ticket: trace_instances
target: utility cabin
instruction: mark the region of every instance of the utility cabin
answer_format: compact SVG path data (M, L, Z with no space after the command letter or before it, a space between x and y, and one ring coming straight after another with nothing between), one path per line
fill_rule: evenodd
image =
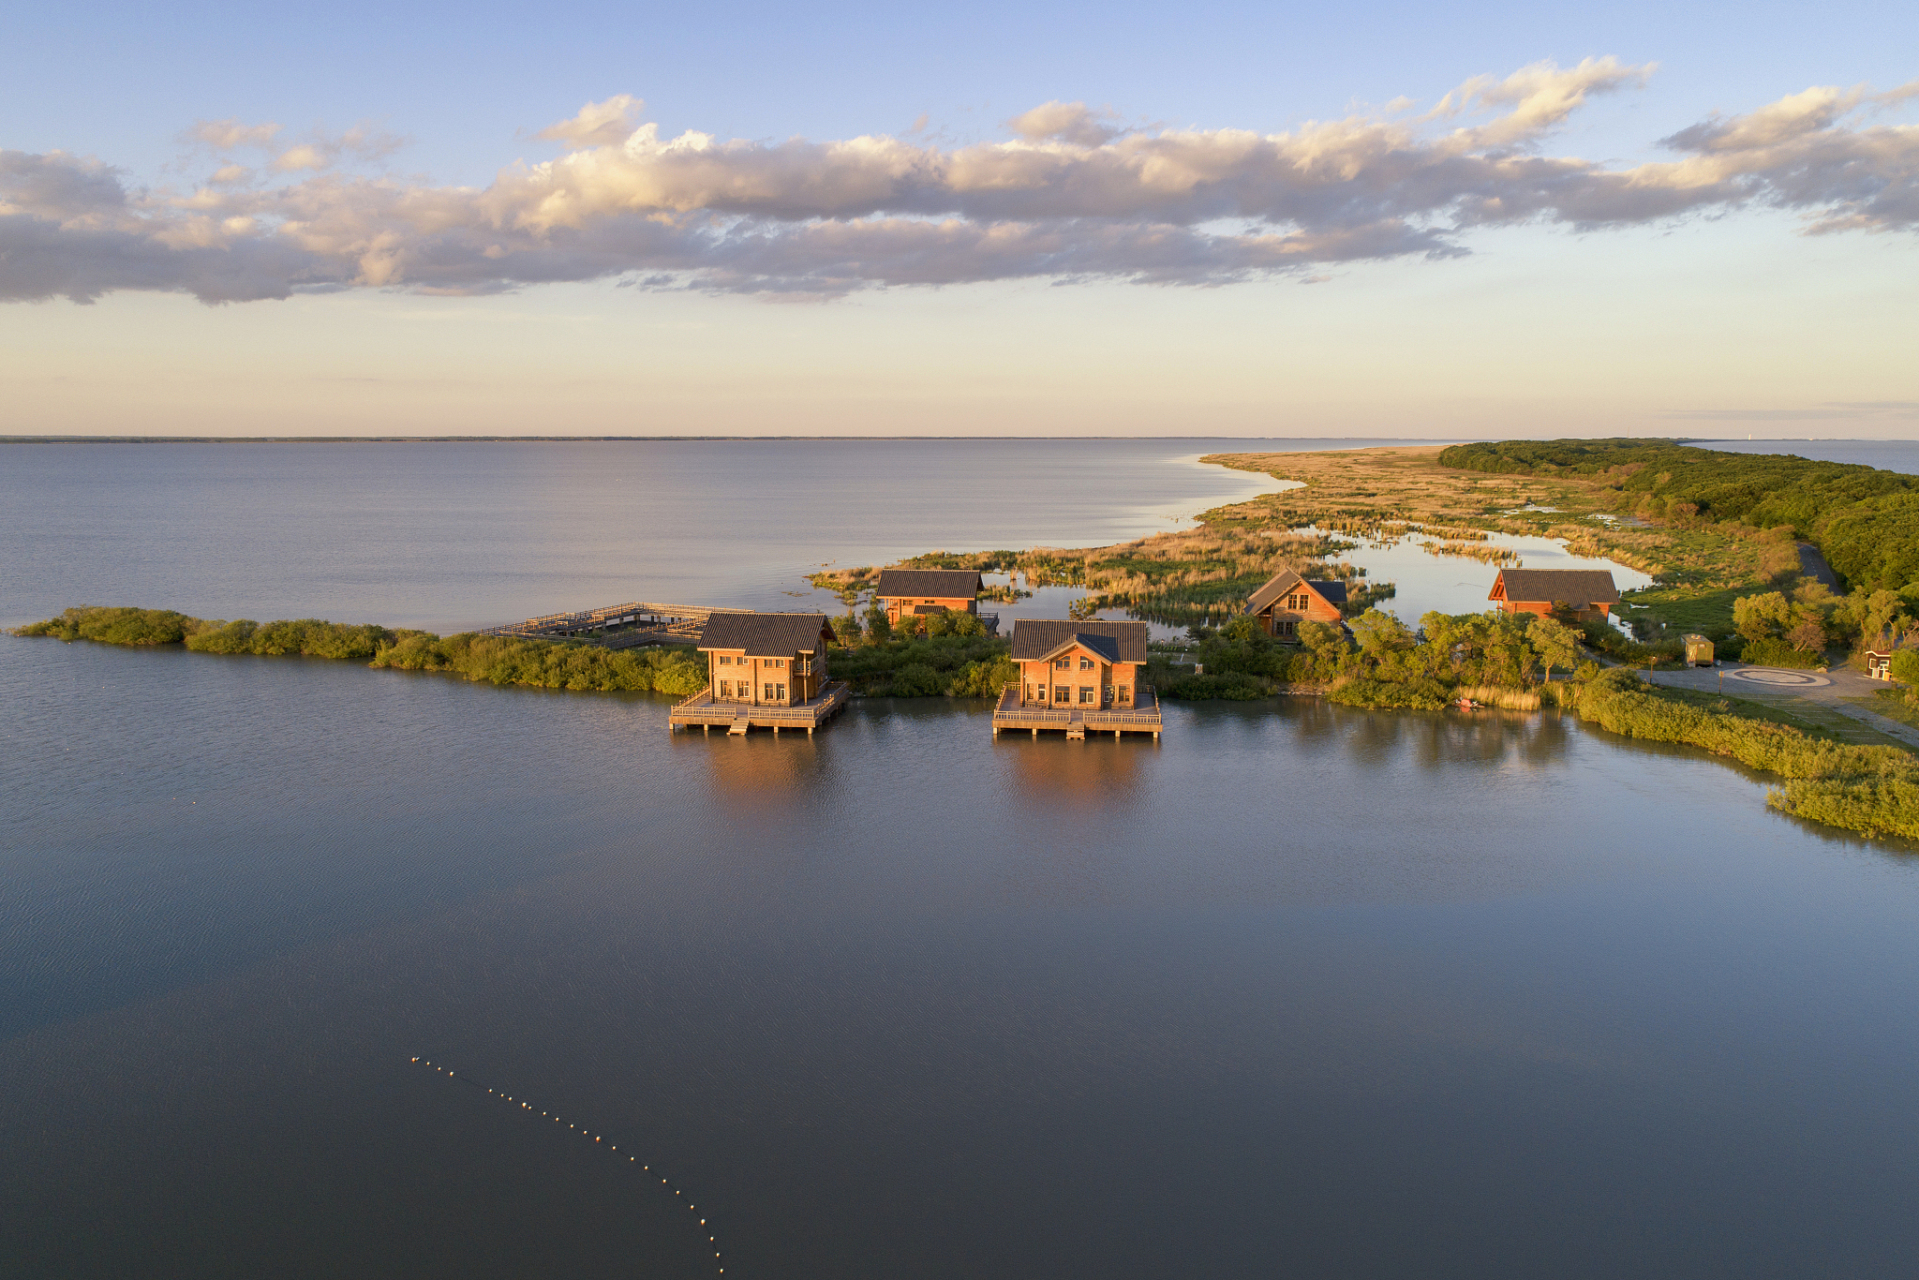
M1020 681L1003 689L994 717L994 734L1005 728L1029 728L1036 738L1041 728L1064 730L1068 738L1083 739L1087 731L1151 732L1156 740L1161 729L1161 715L1152 689L1139 683L1139 675L1147 660L1148 627L1144 622L1017 619L1013 624L1011 658L1020 671Z
M1284 571L1271 579L1250 596L1247 603L1247 612L1258 618L1265 633L1285 641L1296 640L1300 622L1311 620L1337 627L1343 625L1343 608L1347 600L1346 583L1338 581L1307 581L1294 571Z
M1610 570L1535 570L1501 569L1487 598L1497 603L1501 612L1512 614L1523 612L1549 617L1558 606L1565 606L1578 622L1605 621L1620 597Z
M1891 670L1893 656L1901 648L1914 647L1912 640L1895 641L1889 632L1881 632L1875 643L1863 651L1866 662L1866 674L1872 679L1890 681L1894 679Z
M984 587L983 580L976 570L925 570L888 568L880 571L876 595L885 608L889 622L896 625L902 616L922 615L949 611L978 614L978 598Z
M833 636L824 614L716 612L709 616L697 646L709 662L709 685L674 708L669 718L671 728L724 725L731 734L743 734L752 727L804 728L808 733L841 707L850 695L845 685L826 679L826 649Z

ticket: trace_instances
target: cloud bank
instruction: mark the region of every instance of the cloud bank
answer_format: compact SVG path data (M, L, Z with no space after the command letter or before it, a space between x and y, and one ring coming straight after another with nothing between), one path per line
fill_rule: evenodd
M423 185L350 171L392 152L395 140L368 130L288 139L278 125L203 121L185 136L217 165L203 186L184 192L132 186L120 170L75 154L0 151L0 300L94 299L117 289L182 290L210 303L286 297L295 292L372 287L480 294L540 283L621 277L640 286L828 297L866 288L1041 278L1216 285L1356 261L1463 255L1468 234L1530 222L1613 228L1754 206L1800 213L1809 232L1910 232L1919 226L1919 127L1875 117L1919 98L1919 81L1888 93L1813 87L1743 115L1700 121L1660 141L1675 158L1623 168L1547 152L1551 134L1592 98L1639 86L1651 71L1606 58L1469 80L1421 115L1402 105L1270 135L1244 130L1128 130L1111 111L1052 101L1008 121L1010 139L947 148L880 134L835 141L723 141L692 131L665 140L628 95L597 102L534 135L565 149L554 160L509 166L486 188Z

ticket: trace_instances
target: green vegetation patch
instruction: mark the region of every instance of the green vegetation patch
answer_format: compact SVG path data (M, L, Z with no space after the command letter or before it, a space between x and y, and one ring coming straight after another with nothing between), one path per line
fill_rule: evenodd
M1580 718L1621 736L1694 745L1783 779L1783 786L1769 791L1768 804L1784 813L1873 836L1890 835L1919 840L1919 757L1895 747L1842 744L1772 719L1719 712L1675 691L1643 684L1632 672L1613 669L1578 688L1572 702Z
M846 681L857 694L907 697L996 697L1004 685L1019 681L1018 667L1010 660L1008 642L993 636L950 634L909 639L878 640L855 647L832 649L827 657L830 676Z
M683 647L613 651L582 643L463 633L444 637L425 632L306 619L267 622L206 620L164 610L82 607L65 610L61 617L17 628L13 634L134 646L181 644L196 652L233 655L296 656L364 662L370 667L430 671L493 684L601 692L656 692L679 695L695 692L706 684L706 664L696 651Z
M1783 526L1818 545L1835 572L1853 588L1900 590L1919 581L1919 477L1858 465L1816 461L1788 454L1747 455L1659 441L1614 439L1604 440L1513 441L1452 446L1439 454L1440 465L1494 474L1572 475L1600 482L1619 494L1618 506L1640 516L1684 525L1693 521L1737 522L1759 531Z

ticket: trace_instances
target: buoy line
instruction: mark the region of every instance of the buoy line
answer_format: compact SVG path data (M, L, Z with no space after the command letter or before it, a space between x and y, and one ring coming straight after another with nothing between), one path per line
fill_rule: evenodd
M561 1117L538 1108L518 1097L484 1085L471 1077L459 1076L452 1070L418 1056L412 1056L410 1062L429 1067L449 1081L467 1085L528 1114L551 1119L555 1124L563 1122ZM697 1216L697 1208L684 1193L667 1178L659 1175L646 1164L639 1162L636 1155L628 1154L629 1165L650 1176L658 1176L661 1187L684 1202L688 1212ZM596 1134L568 1121L567 1128L614 1153L620 1151L617 1145L604 1142L604 1135ZM712 1245L717 1274L724 1274L723 1256L706 1218L698 1217L698 1226L709 1231L708 1242Z

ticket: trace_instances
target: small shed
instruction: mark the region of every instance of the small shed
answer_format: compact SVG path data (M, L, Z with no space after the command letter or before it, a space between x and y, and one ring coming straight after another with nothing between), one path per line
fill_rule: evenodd
M1715 665L1715 654L1713 642L1702 634L1690 633L1683 636L1684 652L1686 665L1692 667L1704 666L1709 667Z
M1903 648L1915 648L1913 638L1909 635L1896 640L1889 632L1882 631L1874 644L1862 650L1869 678L1885 681L1892 681L1891 663L1896 652Z

